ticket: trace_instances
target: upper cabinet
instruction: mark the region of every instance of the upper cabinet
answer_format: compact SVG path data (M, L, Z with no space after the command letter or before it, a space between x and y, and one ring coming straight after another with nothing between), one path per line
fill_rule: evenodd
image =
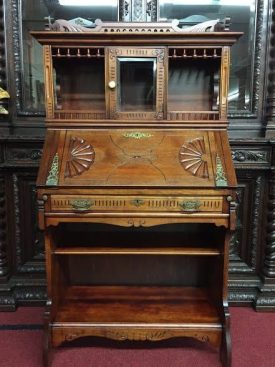
M229 48L241 34L231 32L197 33L172 32L168 27L162 30L158 29L148 36L148 31L139 33L113 29L107 32L102 26L102 31L87 32L80 37L78 33L54 32L34 32L33 34L44 46L47 121L59 123L69 120L73 123L100 121L110 122L118 121L151 123L158 122L176 123L183 122L206 122L210 123L226 122L230 57ZM116 32L115 42L111 35L111 31ZM146 46L149 38L152 46Z

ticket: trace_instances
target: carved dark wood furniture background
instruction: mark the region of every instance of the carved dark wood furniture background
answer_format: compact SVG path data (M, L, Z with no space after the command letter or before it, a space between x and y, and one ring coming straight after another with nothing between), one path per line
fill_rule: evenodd
M274 177L275 161L274 102L274 2L270 0L268 4L261 0L257 4L256 42L254 72L251 76L253 83L253 110L244 114L230 113L230 126L231 146L239 184L238 230L231 242L229 292L231 304L252 304L259 310L275 310L275 289L274 200L275 181ZM14 309L20 304L44 303L46 299L43 251L43 244L36 223L34 187L44 138L44 116L23 111L21 88L23 82L21 72L21 63L20 26L21 14L18 0L6 0L4 9L4 1L0 1L0 74L1 86L8 89L11 95L8 116L1 116L0 121L0 273L0 309ZM268 61L267 68L262 60L266 57ZM268 20L270 35L267 31L266 24ZM269 6L272 10L268 19ZM264 74L267 78L267 84L263 78ZM267 53L263 52L267 44ZM265 100L260 99L265 94Z

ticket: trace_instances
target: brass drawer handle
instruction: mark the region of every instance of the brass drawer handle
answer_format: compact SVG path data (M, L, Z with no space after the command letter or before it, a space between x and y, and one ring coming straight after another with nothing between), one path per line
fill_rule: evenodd
M73 209L80 211L84 211L89 210L94 203L90 200L84 199L75 199L77 200L73 200L69 203L72 205Z
M180 202L179 205L180 206L182 211L193 212L194 212L198 211L200 207L203 204L199 201L182 201L184 202Z

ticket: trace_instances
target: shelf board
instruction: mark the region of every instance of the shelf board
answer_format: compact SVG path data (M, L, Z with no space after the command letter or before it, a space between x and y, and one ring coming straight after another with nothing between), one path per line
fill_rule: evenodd
M216 256L221 254L220 250L215 248L208 248L200 247L196 248L176 247L131 247L130 248L124 247L72 247L60 248L60 247L54 250L54 254L61 255L173 255L212 256Z
M53 322L62 324L67 323L71 324L82 323L103 325L108 323L127 324L161 324L193 326L194 324L219 328L221 324L216 307L212 303L205 288L188 287L124 286L70 286L65 293L62 304L58 308L56 318Z

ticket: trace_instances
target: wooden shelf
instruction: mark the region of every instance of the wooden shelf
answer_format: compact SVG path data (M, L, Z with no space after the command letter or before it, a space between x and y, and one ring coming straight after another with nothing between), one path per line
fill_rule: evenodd
M65 248L58 248L53 251L54 254L61 255L179 255L202 256L216 256L221 254L220 250L213 248L205 248L201 247L199 248L167 247L158 248L156 247L148 247L144 248L138 247L133 247L129 248L123 247L67 247Z
M65 294L56 316L55 323L97 323L101 324L108 323L117 323L178 324L182 325L201 324L207 325L211 324L214 327L220 327L220 321L217 310L210 300L206 289L193 287L170 287L118 286L70 286Z

